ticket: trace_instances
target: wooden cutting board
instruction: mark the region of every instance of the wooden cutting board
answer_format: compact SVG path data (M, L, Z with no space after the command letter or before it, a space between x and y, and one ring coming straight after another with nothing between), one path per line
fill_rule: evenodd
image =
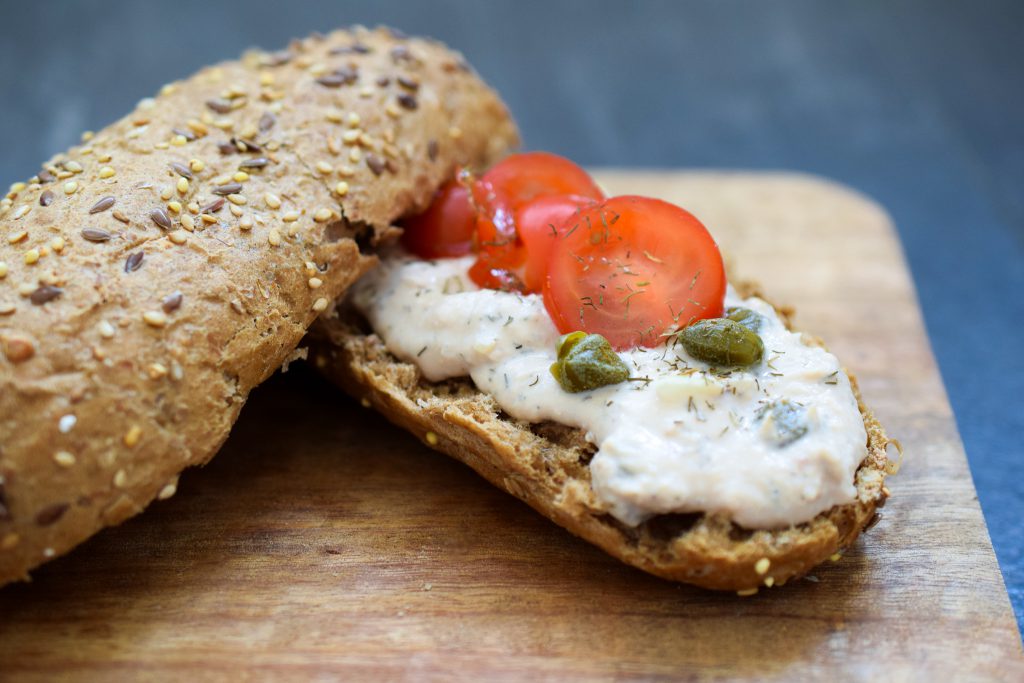
M797 326L820 334L860 379L865 398L907 454L882 520L841 561L824 565L808 578L746 598L675 585L628 568L555 526L519 502L341 395L300 365L256 391L224 450L207 468L183 475L178 495L38 571L32 583L0 589L0 679L48 678L235 680L242 678L544 680L649 679L1024 680L1020 642L950 409L923 328L914 290L890 222L882 210L863 197L813 177L770 174L606 172L599 176L611 192L657 195L688 207L712 229L740 277L759 279L775 300L797 306Z

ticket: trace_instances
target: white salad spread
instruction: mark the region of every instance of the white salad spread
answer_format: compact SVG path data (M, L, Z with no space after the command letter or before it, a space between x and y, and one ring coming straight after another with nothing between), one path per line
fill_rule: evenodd
M474 257L423 261L395 252L354 286L351 299L396 356L417 365L429 381L468 376L512 417L531 422L550 420L582 429L598 449L590 465L593 489L612 515L631 526L661 512L720 512L747 528L775 528L807 521L835 505L847 503L855 498L854 474L866 454L866 434L854 395L837 359L825 350L804 344L799 334L788 331L771 306L758 298L740 299L730 286L725 305L747 307L764 317L758 333L764 342L764 360L748 368L721 370L690 357L678 343L652 349L636 348L619 354L631 370L632 380L576 394L564 391L548 369L555 360L559 334L546 311L542 297L477 288L466 275ZM785 416L772 409L782 405L789 411Z

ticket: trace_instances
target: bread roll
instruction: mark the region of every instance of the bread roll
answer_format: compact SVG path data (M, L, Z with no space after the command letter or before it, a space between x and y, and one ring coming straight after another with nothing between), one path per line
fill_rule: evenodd
M436 43L358 28L297 41L278 53L248 52L242 60L212 66L141 101L133 113L51 160L29 182L13 184L0 209L0 583L26 578L30 569L64 552L102 528L139 513L152 499L172 496L181 469L206 462L225 439L251 389L285 362L317 315L375 261L374 247L394 236L393 220L425 207L436 187L460 164L485 165L516 142L517 132L504 106L457 54Z

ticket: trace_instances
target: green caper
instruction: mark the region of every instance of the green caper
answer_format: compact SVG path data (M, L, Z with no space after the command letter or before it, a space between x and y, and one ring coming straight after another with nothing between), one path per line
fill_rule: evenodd
M560 338L557 349L557 361L551 365L550 371L564 390L571 393L581 392L625 381L629 376L629 368L602 335L573 332Z
M702 319L679 331L678 337L687 352L696 359L712 364L730 366L742 366L751 365L760 361L763 355L763 342L757 334L742 324L727 318Z
M770 429L761 433L779 448L785 447L805 435L809 429L806 420L806 407L784 399L778 399L759 408L756 414L756 421L761 421L770 418Z
M741 324L756 333L760 331L764 320L762 316L751 309L740 307L731 307L726 310L726 318Z

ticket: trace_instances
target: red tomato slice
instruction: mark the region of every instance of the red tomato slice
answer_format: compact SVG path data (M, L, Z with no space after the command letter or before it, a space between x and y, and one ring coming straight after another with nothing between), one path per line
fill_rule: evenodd
M707 230L693 215L676 206L660 200L635 196L620 196L583 210L565 226L551 253L548 278L543 291L545 305L559 331L565 334L577 330L604 335L618 351L638 346L654 347L663 342L665 333L699 319L722 316L726 282L721 253Z
M456 257L468 254L472 251L473 238L476 221L476 214L469 200L469 191L456 181L452 180L444 184L435 194L433 201L424 213L414 216L403 221L404 231L401 238L402 245L413 254L425 259Z
M586 172L576 164L566 158L546 152L531 152L511 155L495 165L482 176L482 180L492 188L497 196L513 209L538 197L562 194L573 194L600 200L604 197L603 192Z
M525 291L531 293L540 293L546 280L551 252L564 225L583 208L596 204L592 198L577 195L558 195L541 197L521 206L514 214L517 232L526 254L522 277Z
M598 200L604 198L601 190L582 168L565 158L545 152L533 152L509 156L486 172L479 181L471 183L473 202L477 209L476 248L479 255L477 262L470 271L470 277L478 286L490 288L507 288L509 282L518 283L517 271L528 257L516 225L516 212L526 204L542 197L570 194Z

